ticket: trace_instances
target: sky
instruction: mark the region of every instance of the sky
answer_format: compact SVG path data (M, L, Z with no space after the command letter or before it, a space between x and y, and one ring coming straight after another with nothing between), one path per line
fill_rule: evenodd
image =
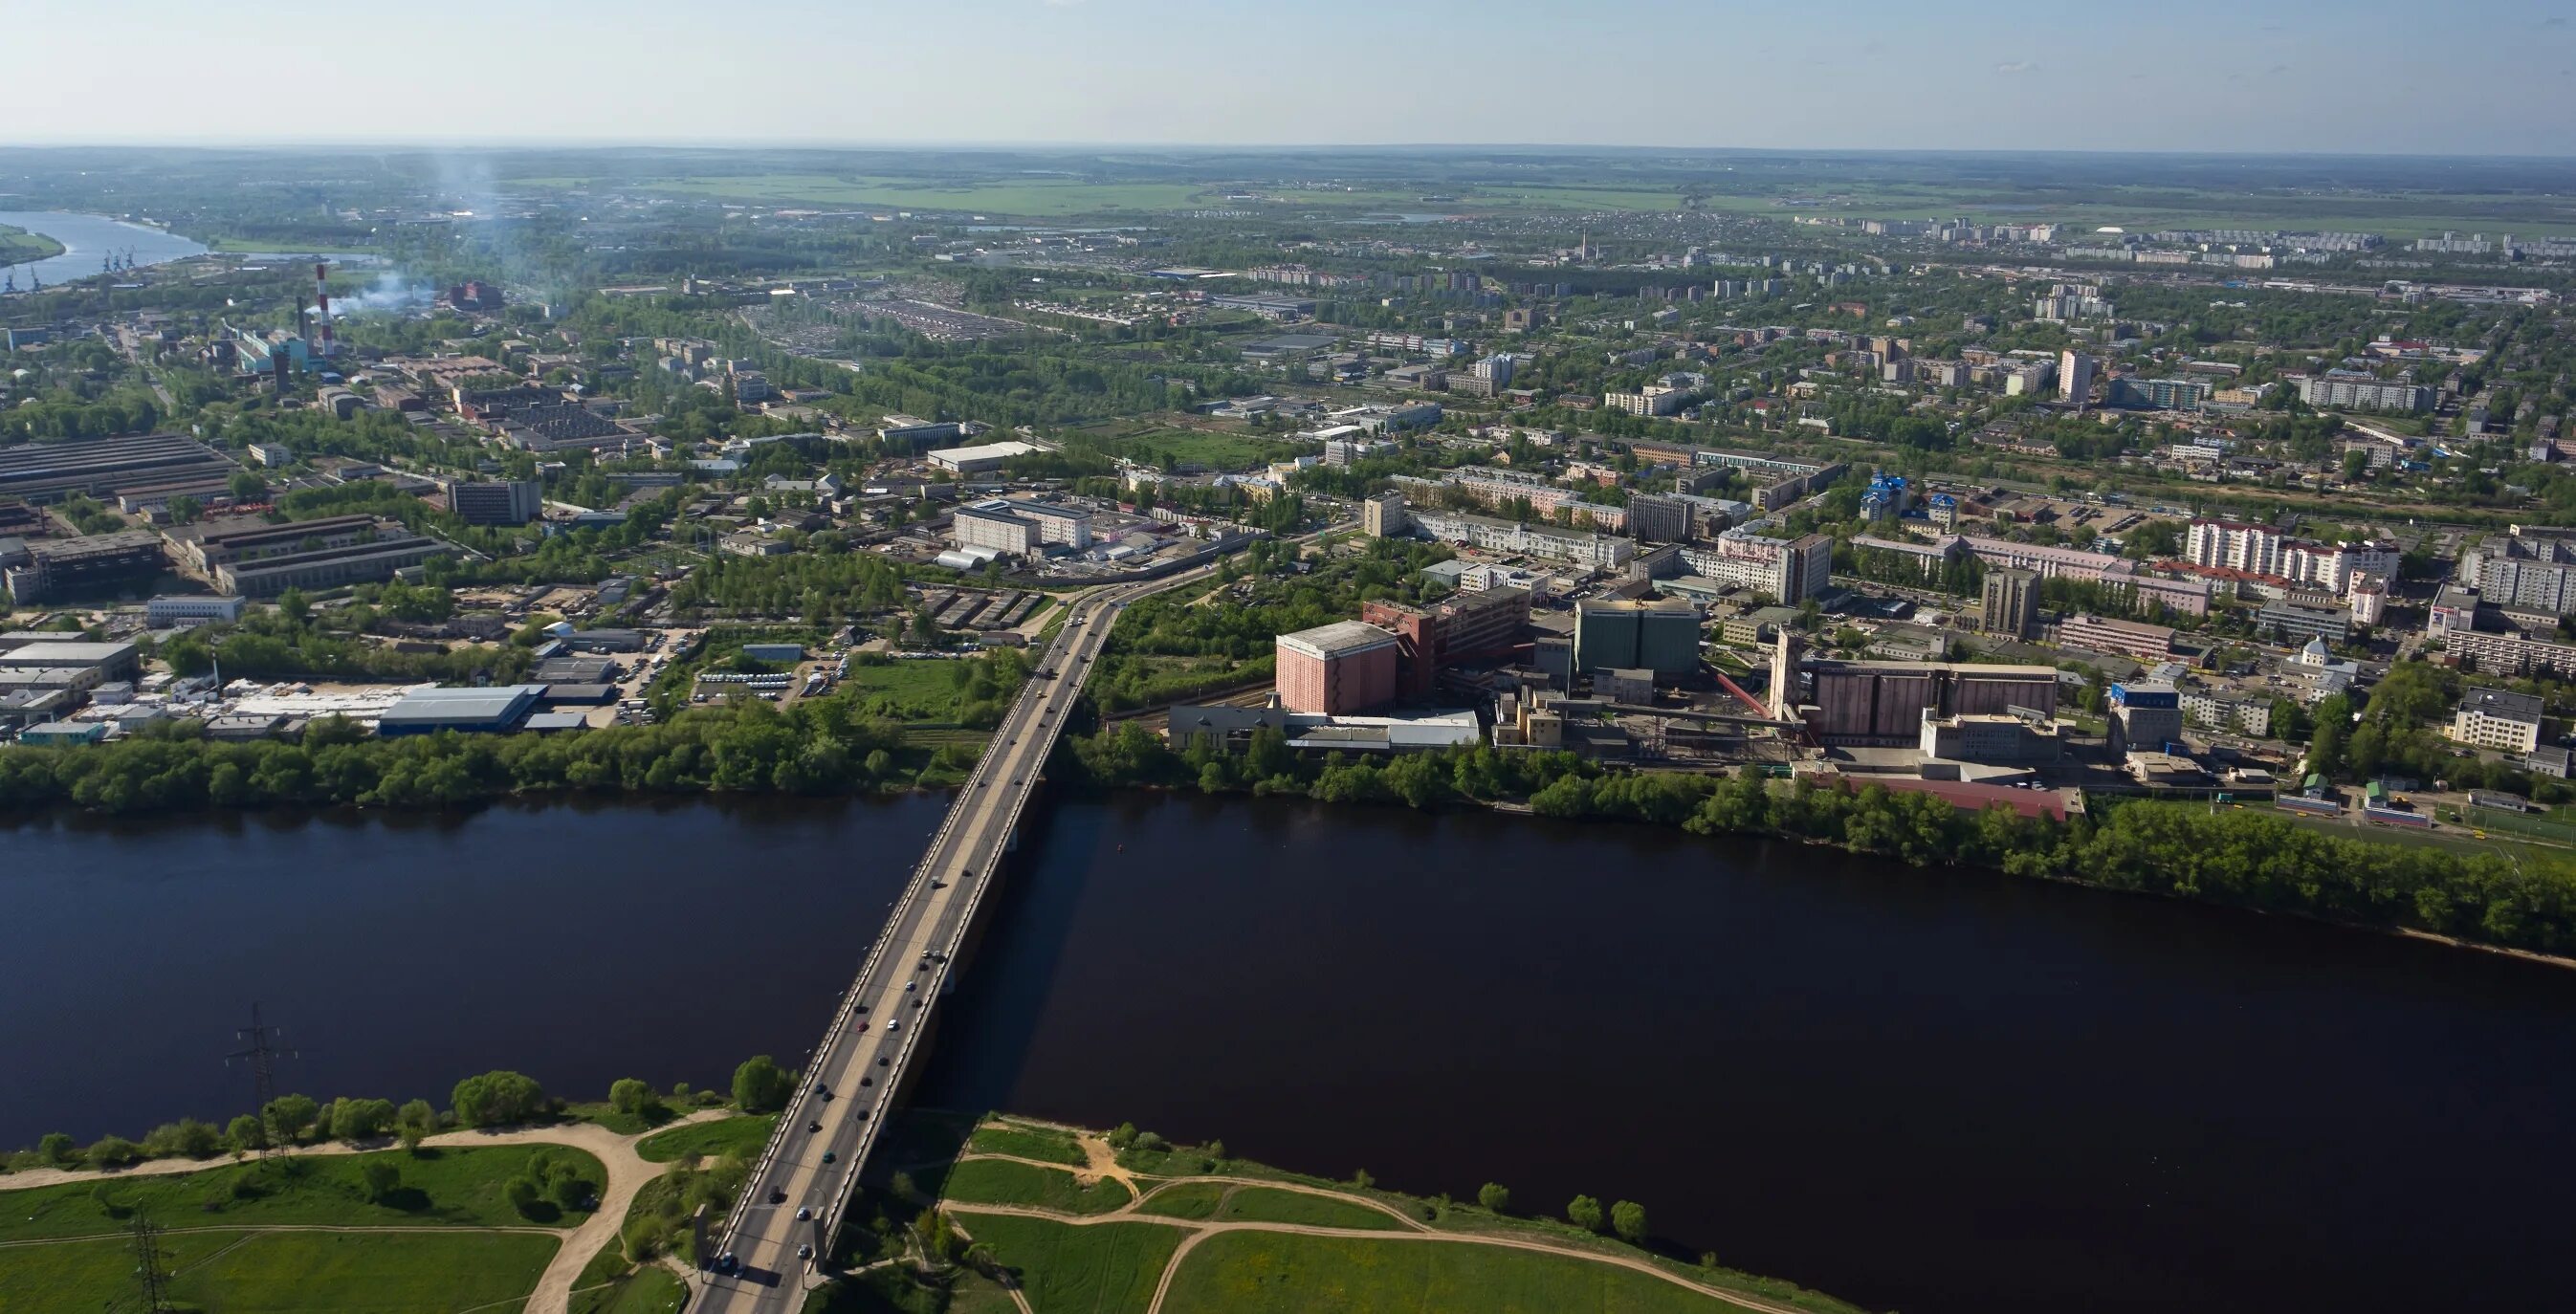
M11 110L0 144L396 143L533 144L1548 144L1827 149L2112 150L2576 156L2576 8L2561 0L2254 0L1965 8L1902 0L1292 0L447 0L435 5L256 9L199 0L6 0L0 38Z

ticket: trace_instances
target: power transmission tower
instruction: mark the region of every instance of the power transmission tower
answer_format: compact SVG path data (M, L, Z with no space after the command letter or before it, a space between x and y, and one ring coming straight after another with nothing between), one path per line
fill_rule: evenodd
M272 1037L283 1035L283 1029L264 1024L259 1003L254 1002L252 1025L236 1031L237 1038L249 1041L248 1047L227 1056L227 1064L237 1061L247 1062L253 1072L257 1098L256 1112L264 1116L266 1110L276 1097L273 1068L275 1058L296 1056L295 1051L280 1049L271 1044Z
M159 1244L162 1229L152 1224L146 1214L137 1209L129 1230L135 1263L135 1290L127 1299L118 1303L121 1308L136 1314L174 1314L175 1308L168 1290L171 1276L166 1257Z

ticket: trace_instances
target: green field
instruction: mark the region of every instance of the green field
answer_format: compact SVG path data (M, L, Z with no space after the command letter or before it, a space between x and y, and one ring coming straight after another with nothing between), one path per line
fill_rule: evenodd
M1077 1186L1072 1173L1008 1160L970 1159L958 1162L949 1172L942 1189L947 1197L970 1203L1021 1204L1073 1214L1105 1213L1123 1206L1134 1197L1117 1182L1103 1181L1086 1188Z
M952 183L878 176L777 173L619 181L564 178L513 179L514 185L553 188L598 187L735 201L826 206L879 206L900 209L962 211L998 216L1052 218L1119 211L1163 211L1215 205L1217 198L1196 185L1180 183L1100 183L1077 180L1023 180Z
M1087 1157L1070 1134L1044 1129L1003 1124L987 1124L976 1129L969 1142L969 1148L974 1151L1079 1166L1087 1163Z
M776 1123L776 1115L726 1117L676 1128L644 1138L636 1144L636 1154L650 1162L664 1163L735 1153L748 1158L756 1156Z
M687 1289L681 1279L663 1267L652 1265L641 1268L603 1288L583 1291L572 1297L571 1314L674 1314L686 1301Z
M1258 1221L1367 1230L1397 1230L1403 1226L1386 1213L1347 1201L1293 1191L1255 1187L1239 1188L1217 1216L1217 1221Z
M1211 1218L1229 1187L1223 1182L1187 1182L1160 1189L1138 1206L1138 1212L1156 1216L1194 1220Z
M502 1198L502 1187L540 1153L579 1165L585 1181L604 1183L606 1171L592 1155L565 1147L495 1146L425 1150L416 1156L400 1150L368 1154L271 1159L173 1175L114 1177L18 1191L0 1191L0 1241L77 1237L117 1232L138 1208L165 1226L258 1225L521 1227L576 1225L588 1215L541 1206L541 1217L523 1216ZM358 1166L369 1159L393 1162L401 1172L400 1185L380 1203L368 1200ZM106 1204L95 1195L103 1184Z
M1678 1314L1735 1309L1724 1302L1630 1270L1580 1259L1468 1244L1392 1241L1241 1231L1212 1235L1193 1250L1175 1276L1163 1308L1170 1314L1349 1314L1400 1309L1412 1314L1549 1314L1569 1310L1618 1311L1622 1314Z
M176 1299L204 1309L285 1314L436 1314L513 1302L531 1291L559 1242L533 1234L400 1232L380 1233L300 1232L241 1233L228 1231L165 1234L162 1243ZM130 1245L122 1237L0 1250L0 1309L12 1314L92 1314L134 1291Z
M1019 1272L1025 1292L1037 1314L1132 1314L1145 1309L1182 1234L1172 1227L1145 1223L1070 1224L1017 1216L977 1215L962 1220L978 1242L990 1247L1000 1264Z
M953 722L958 718L964 700L959 682L970 668L964 660L895 660L881 665L854 665L840 688L856 691L863 714L910 722Z
M57 240L13 226L0 225L0 265L16 264L49 258L62 254L65 249Z
M216 237L206 243L213 252L234 254L265 253L308 255L351 255L371 253L372 248L343 246L319 246L307 243L286 242L225 237Z

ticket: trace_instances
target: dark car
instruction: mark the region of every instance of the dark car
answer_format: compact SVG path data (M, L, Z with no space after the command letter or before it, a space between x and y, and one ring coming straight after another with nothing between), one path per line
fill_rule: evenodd
M809 1121L809 1133L818 1133L823 1131L819 1120Z
M725 1252L718 1257L715 1264L716 1271L729 1275L735 1273L739 1268L739 1261L736 1255L731 1252Z
M799 1207L795 1214L798 1221L810 1221L813 1217L811 1207Z
M821 1157L821 1163L830 1164L836 1161L836 1154L831 1151L825 1151Z
M801 1260L811 1260L813 1253L811 1243L799 1244L797 1251L797 1257Z

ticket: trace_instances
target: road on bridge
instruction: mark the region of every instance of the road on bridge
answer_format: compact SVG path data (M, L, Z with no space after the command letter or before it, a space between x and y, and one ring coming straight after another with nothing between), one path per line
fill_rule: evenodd
M799 1309L815 1276L813 1259L825 1255L895 1091L899 1091L959 947L1028 797L1119 611L1138 597L1209 578L1217 571L1212 563L1159 580L1108 586L1077 598L1059 635L1036 662L1036 673L1008 713L892 912L817 1050L805 1064L800 1084L713 1246L721 1257L693 1308L701 1314L772 1314ZM1307 537L1347 530L1346 523Z

